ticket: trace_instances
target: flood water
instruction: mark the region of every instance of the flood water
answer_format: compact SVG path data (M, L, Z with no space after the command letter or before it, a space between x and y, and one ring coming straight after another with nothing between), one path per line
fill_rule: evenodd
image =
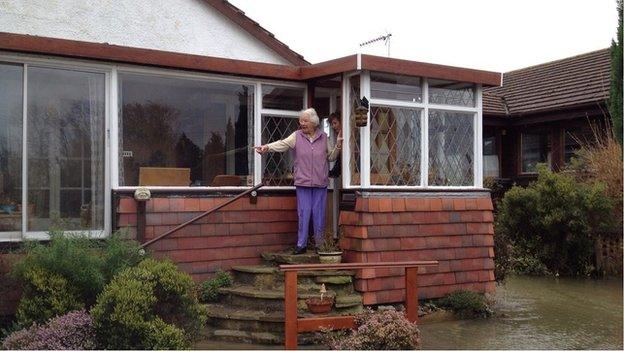
M496 317L487 319L440 322L421 325L422 349L618 349L623 350L623 320L622 283L621 279L604 280L591 280L545 277L510 277L504 286L499 286L494 297Z

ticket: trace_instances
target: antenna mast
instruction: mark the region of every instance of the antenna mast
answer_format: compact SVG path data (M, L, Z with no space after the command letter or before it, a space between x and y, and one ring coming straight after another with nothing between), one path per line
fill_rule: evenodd
M387 57L390 57L390 39L392 35L391 33L387 33L386 35L383 35L373 39L360 43L359 46L362 47L381 41L384 41L384 43L387 47Z

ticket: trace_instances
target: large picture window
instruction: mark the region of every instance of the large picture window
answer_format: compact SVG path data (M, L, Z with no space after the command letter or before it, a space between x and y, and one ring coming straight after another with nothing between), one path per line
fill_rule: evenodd
M3 127L0 131L0 232L18 232L17 239L25 232L46 232L54 228L98 233L105 229L105 95L106 74L102 73L44 67L1 64L0 69L0 120ZM25 105L23 93L26 85ZM21 173L25 167L28 173ZM25 115L26 125L22 122ZM28 80L23 81L24 74Z
M28 204L34 206L34 213L29 222L29 231L44 231L53 226L65 229L104 229L104 122L105 78L104 74L45 68L31 67L28 71L27 115L28 163Z
M131 74L119 74L121 156L120 175L120 185L130 186L145 185L216 186L245 186L252 183L253 165L252 143L253 137L254 86L250 85ZM169 178L170 183L162 181Z

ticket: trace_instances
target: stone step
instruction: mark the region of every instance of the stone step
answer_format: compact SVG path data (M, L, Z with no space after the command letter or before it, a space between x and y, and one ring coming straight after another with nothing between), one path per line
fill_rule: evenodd
M256 287L268 289L274 288L283 289L284 279L284 273L274 266L257 265L255 266L236 266L232 267L235 283L252 285ZM346 270L332 270L330 271L303 271L298 273L298 284L307 286L318 285L314 290L316 290L324 283L332 286L337 289L344 290L351 293L354 290L349 288L343 289L340 285L352 285L355 272Z
M212 340L218 341L229 342L247 343L252 344L277 345L284 344L284 337L283 333L269 332L252 332L233 329L214 329L207 332L208 337ZM298 336L298 344L300 345L319 344L319 337L314 333L300 333ZM250 349L256 349L256 347L250 347Z
M225 287L220 289L221 297L221 303L231 306L246 309L251 309L259 311L283 311L284 305L284 294L283 290L271 289L259 289L255 287L247 285L237 285L239 286ZM356 293L345 293L328 289L326 296L335 297L335 307L337 310L355 307L362 305L362 299L360 294ZM319 293L314 290L306 290L298 289L298 310L304 312L308 310L305 304L305 300L312 297L318 297Z
M317 254L313 251L309 251L304 254L294 255L292 250L286 250L288 251L276 252L267 252L261 254L262 258L268 263L273 265L286 264L299 264L318 263L320 262Z
M219 290L222 295L222 301L233 306L246 308L250 308L267 311L283 311L284 299L284 291L271 289L259 289L255 287L246 285L239 285L241 286L224 287ZM305 303L305 299L319 296L318 292L311 292L298 290L298 308L302 310L306 308ZM327 296L335 296L334 292L328 292Z
M236 308L221 304L205 304L208 315L208 325L212 328L216 329L239 330L249 332L255 332L284 333L284 311L274 311L270 312L246 309ZM308 312L302 312L298 313L298 318L311 317L346 315L351 315L359 313L363 310L362 305L345 308L323 315L315 315Z

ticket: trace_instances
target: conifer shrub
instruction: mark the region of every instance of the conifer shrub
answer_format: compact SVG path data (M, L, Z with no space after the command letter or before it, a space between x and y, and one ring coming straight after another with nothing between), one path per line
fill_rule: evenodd
M109 349L181 349L188 348L193 340L195 340L206 320L206 312L197 300L192 279L189 275L181 271L171 262L146 259L137 266L128 268L116 275L99 296L96 304L91 310L99 347Z

